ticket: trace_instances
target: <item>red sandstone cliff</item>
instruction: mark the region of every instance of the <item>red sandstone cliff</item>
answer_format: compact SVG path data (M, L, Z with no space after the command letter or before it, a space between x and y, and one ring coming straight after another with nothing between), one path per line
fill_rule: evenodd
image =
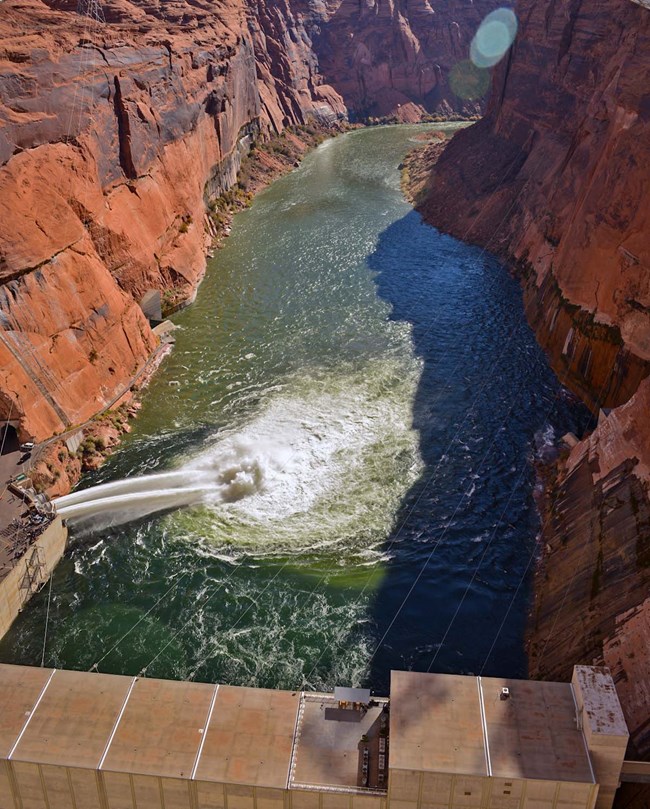
M438 146L428 148L430 175L421 194L420 209L432 224L499 254L517 268L524 285L527 314L560 377L594 409L616 407L608 417L603 414L593 434L573 448L568 459L560 464L553 487L548 493L543 528L546 555L536 583L536 602L530 626L530 674L553 678L567 675L573 663L604 660L613 670L638 753L650 754L650 436L650 262L650 9L632 0L520 0L516 6L521 28L514 46L495 72L489 112L478 124L458 133L441 155Z
M169 3L140 6L118 1L104 5L105 25L61 7L53 9L35 0L0 5L0 308L0 417L17 422L22 437L41 439L93 415L127 384L155 347L156 341L136 302L149 289L179 288L191 296L204 270L208 236L204 225L205 201L234 184L240 159L252 136L304 121L315 109L309 92L284 71L263 61L274 49L262 26L251 22L249 9L239 0L221 3L217 12L211 3ZM319 103L319 112L334 117L344 112L341 100L323 90L328 101Z
M488 12L506 3L494 0L371 0L326 0L321 3L292 0L291 5L299 10L313 32L313 49L317 56L320 74L341 95L352 115L361 117L394 115L404 121L418 121L423 113L476 114L483 110L482 98L469 99L459 96L450 85L450 74L455 66L467 60L471 40L481 21Z

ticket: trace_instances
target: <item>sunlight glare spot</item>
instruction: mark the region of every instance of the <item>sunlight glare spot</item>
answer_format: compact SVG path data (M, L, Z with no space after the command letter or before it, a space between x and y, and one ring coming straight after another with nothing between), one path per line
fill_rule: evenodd
M487 15L479 27L472 41L470 48L470 59L478 68L485 68L494 66L501 60L515 39L517 28L517 19L515 13L510 8L499 8Z

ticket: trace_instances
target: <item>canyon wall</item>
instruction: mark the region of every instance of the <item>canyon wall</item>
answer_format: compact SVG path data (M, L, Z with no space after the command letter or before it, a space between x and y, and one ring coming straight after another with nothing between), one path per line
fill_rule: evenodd
M79 14L72 0L4 0L0 5L0 419L14 423L22 440L40 440L83 422L115 400L155 350L157 342L137 302L151 289L173 291L173 299L191 299L205 269L205 251L210 239L205 205L235 183L240 162L252 142L313 119L329 125L346 116L349 109L394 114L413 119L428 110L477 112L477 101L454 100L445 77L453 61L462 57L480 17L497 4L492 0L405 3L370 0L362 8L345 0L279 0L225 0L217 5L209 0L133 3L124 0L83 0Z
M204 225L207 200L234 184L241 157L253 137L303 122L312 114L343 116L344 106L336 94L321 90L326 101L313 101L308 89L279 66L269 67L255 55L274 53L264 26L251 20L250 10L238 0L218 5L176 3L141 6L117 2L103 6L106 22L30 1L1 4L0 15L0 415L17 424L21 437L41 439L91 417L121 391L154 350L157 342L137 302L149 289L173 289L190 298L204 270L208 234ZM300 55L291 56L299 74Z
M559 465L556 476L546 493L543 520L544 555L536 574L535 601L529 627L529 662L531 675L548 679L567 679L575 662L596 661L610 666L626 717L635 756L650 756L650 431L650 378L644 380L629 402L600 417L597 429L584 440L577 443Z
M527 315L559 376L600 416L598 427L560 462L547 496L543 525L544 559L537 576L535 603L530 625L530 675L567 678L574 663L604 661L613 669L637 754L650 755L650 436L650 83L650 7L632 0L520 0L516 6L520 28L514 45L495 71L488 114L478 123L458 133L443 152L436 144L412 160L427 177L419 192L419 208L431 224L482 246L506 259L522 279Z
M481 21L488 12L509 3L490 0L364 0L327 0L307 3L302 0L292 0L292 5L300 9L312 32L313 48L318 57L319 70L324 79L342 96L351 115L358 118L393 116L404 121L418 121L424 113L473 115L483 112L483 98L459 93L459 86L454 87L454 70L462 72L467 63L470 42Z

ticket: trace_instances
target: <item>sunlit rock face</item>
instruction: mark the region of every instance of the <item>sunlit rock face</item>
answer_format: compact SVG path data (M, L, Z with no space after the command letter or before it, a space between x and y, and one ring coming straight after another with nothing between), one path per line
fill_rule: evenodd
M489 110L484 120L458 134L432 167L421 209L431 223L500 254L521 272L528 316L560 377L594 409L616 407L606 418L603 414L593 434L573 448L548 493L543 528L546 556L538 578L530 628L530 674L552 678L566 676L574 663L603 660L614 669L637 751L650 754L650 668L647 661L648 591L650 584L650 445L648 441L650 418L650 183L650 101L648 79L650 52L650 9L629 0L555 0L549 3L521 0L515 7L520 28L514 46L496 67Z
M20 437L41 439L92 416L122 391L156 346L156 340L137 303L148 289L178 288L191 295L204 271L208 237L204 224L206 196L217 194L234 184L241 156L253 137L304 122L313 112L332 121L346 113L341 99L326 87L310 92L308 48L289 54L273 38L273 27L259 8L256 20L241 0L231 0L218 4L152 3L146 6L119 1L103 4L106 24L76 14L73 4L6 1L0 7L0 320L0 416L19 422Z

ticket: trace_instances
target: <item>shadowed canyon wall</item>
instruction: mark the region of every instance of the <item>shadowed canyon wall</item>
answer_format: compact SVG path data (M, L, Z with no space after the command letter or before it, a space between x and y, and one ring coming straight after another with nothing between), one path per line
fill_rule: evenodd
M136 302L150 289L173 290L190 299L204 271L208 237L206 203L235 184L240 161L252 142L313 118L330 124L347 115L348 109L379 111L413 119L425 110L477 112L478 102L465 103L450 92L446 74L454 61L464 56L480 17L497 5L493 0L398 3L388 0L309 2L302 0L204 0L136 3L108 0L94 17L79 15L70 0L4 0L0 5L0 418L15 422L22 439L42 439L86 420L113 400L156 349L157 341ZM98 4L87 0L85 10L97 10Z
M650 434L650 201L650 7L632 0L522 0L515 6L521 27L513 48L495 70L488 114L478 124L459 132L445 150L433 145L412 160L415 175L427 177L419 192L419 208L433 225L492 250L511 263L522 278L528 317L560 378L601 415L594 433L576 445L558 467L556 479L547 494L543 528L545 555L536 580L536 602L530 625L530 667L532 676L568 677L573 663L603 661L612 667L638 754L650 755Z
M474 114L482 112L483 106L481 99L464 98L454 92L452 70L466 64L471 39L486 13L509 2L474 2L466 0L326 0L322 3L292 0L292 6L300 8L305 18L311 20L314 50L318 57L320 73L343 98L351 114L356 117L387 116L394 115L404 121L418 121L423 113Z

